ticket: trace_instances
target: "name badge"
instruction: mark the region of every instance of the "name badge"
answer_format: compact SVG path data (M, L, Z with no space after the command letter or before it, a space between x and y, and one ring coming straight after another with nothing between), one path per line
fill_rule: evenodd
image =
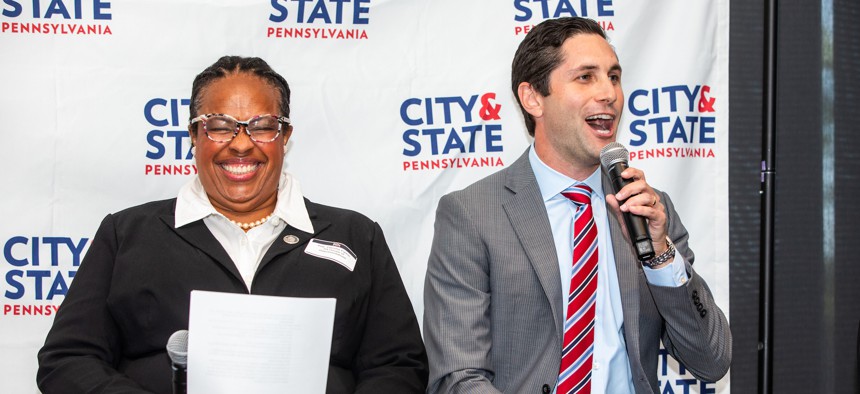
M305 253L317 257L329 260L339 264L351 271L353 271L358 258L349 247L344 244L337 242L323 240L314 238L310 240L305 249Z

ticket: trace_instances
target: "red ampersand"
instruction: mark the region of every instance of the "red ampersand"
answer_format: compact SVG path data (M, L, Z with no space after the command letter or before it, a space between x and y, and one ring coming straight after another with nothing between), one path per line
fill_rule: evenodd
M710 86L704 85L701 90L700 98L698 104L698 110L701 114L701 112L715 112L714 105L716 99L711 97L711 98L705 96L705 94L710 92Z
M500 119L499 114L501 108L500 104L493 105L488 101L491 99L495 100L495 93L485 93L481 98L481 102L482 106L479 112L479 116L484 120L496 120Z

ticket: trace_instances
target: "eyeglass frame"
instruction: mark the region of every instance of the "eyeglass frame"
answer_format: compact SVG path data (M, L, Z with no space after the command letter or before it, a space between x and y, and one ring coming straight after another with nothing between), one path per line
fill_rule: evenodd
M275 141L280 136L283 129L283 124L291 127L291 122L288 117L266 114L256 115L245 121L240 121L231 115L218 113L212 113L208 114L203 114L189 120L189 128L198 122L202 122L204 131L206 134L207 138L214 142L221 143L229 143L238 135L243 125L244 127L245 133L252 141L260 143L267 143ZM217 116L222 116L236 122L237 126L233 131L233 134L231 138L225 141L214 140L209 134L206 125L206 119ZM266 117L272 117L276 119L278 123L278 130L276 134L271 140L265 141L256 140L252 135L248 128L251 121Z

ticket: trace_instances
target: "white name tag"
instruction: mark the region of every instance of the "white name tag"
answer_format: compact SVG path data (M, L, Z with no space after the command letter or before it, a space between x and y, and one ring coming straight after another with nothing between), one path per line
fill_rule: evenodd
M338 263L352 272L357 261L357 257L349 247L342 243L316 239L315 238L310 240L305 249L305 253L317 257L329 260Z

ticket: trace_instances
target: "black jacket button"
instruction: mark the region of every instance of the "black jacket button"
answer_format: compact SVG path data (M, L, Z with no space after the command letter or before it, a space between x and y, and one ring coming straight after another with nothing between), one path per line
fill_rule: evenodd
M551 388L548 384L544 384L542 387L542 393L547 394L551 392Z

